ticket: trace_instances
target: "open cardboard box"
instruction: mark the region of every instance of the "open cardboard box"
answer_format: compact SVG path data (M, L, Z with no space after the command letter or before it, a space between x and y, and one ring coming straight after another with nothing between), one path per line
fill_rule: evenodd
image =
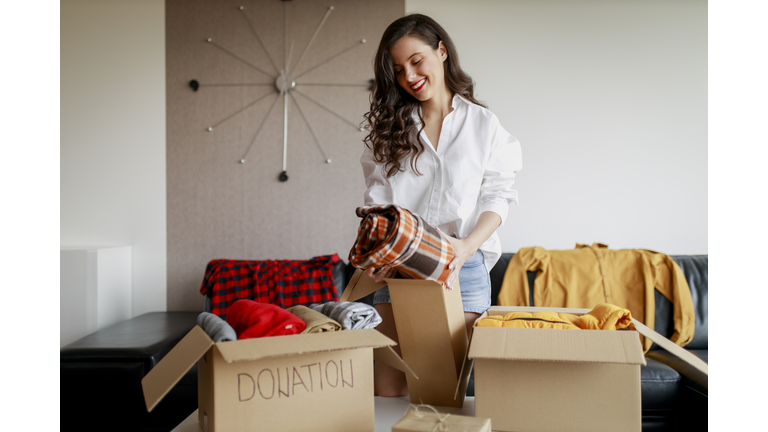
M708 373L707 364L633 318L636 331L568 330L474 327L465 370L475 368L475 416L492 418L494 430L507 431L641 431L640 365L646 364L638 332L703 372ZM527 312L548 311L581 315L592 309L493 306L479 318L519 311Z
M361 270L357 270L342 294L340 301L355 301L387 285L389 289L402 358L414 374L405 374L411 402L450 407L462 407L471 370L462 371L462 366L466 359L468 343L462 305L460 288L457 281L453 290L448 290L435 281L403 279L387 279L377 284Z
M374 417L373 360L382 361L408 374L413 374L391 347L396 343L374 329L354 330L270 337L214 343L201 327L196 326L143 378L142 384L147 410L151 411L194 364L198 363L198 419L203 432L259 430L302 431L373 431L375 427Z

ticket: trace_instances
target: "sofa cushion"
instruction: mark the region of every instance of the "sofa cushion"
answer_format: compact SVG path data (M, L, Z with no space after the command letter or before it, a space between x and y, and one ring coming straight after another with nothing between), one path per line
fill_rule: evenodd
M677 371L682 377L682 384L692 390L705 396L708 395L708 375L705 374L667 351L661 350L648 352L647 357L654 360L662 363ZM687 350L705 362L708 363L708 350Z
M670 430L675 423L679 397L681 377L677 372L666 365L653 359L647 359L647 366L641 366L641 404L643 432Z
M670 410L674 407L678 394L681 378L680 374L670 367L654 359L646 359L647 364L641 367L641 391L644 411L665 410Z

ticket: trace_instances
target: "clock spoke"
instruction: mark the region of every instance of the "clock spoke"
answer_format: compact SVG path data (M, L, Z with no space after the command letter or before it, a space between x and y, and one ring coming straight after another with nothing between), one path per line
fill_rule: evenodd
M296 99L291 95L290 95L293 100L296 107L300 115L304 121L322 154L326 162L327 163L331 163L331 159L328 158L317 137L315 133L310 124L304 115Z
M339 114L335 112L331 109L320 103L311 98L302 92L294 88L294 92L300 94L307 99L329 112L347 123L353 126L356 130L363 131L363 129L358 125L356 125L350 121L346 119Z
M291 75L307 52L330 14L333 11L334 7L330 6L328 10L308 43L301 55L297 61L294 65L291 71Z
M245 106L239 110L231 114L217 123L207 129L209 132L231 118L243 111L247 109L268 96L274 92L269 92L264 95L258 98L252 102Z
M324 83L300 83L301 86L328 86L349 87L368 87L371 85L369 84L352 84L346 83L346 84Z
M273 79L277 77L272 75L258 67L245 60L216 43L210 38L208 38L207 41L217 48L226 53L245 64L250 67Z
M294 77L298 78L305 74L330 61L336 57L356 47L366 43L366 39L362 39L362 40L343 50L327 59Z
M260 132L276 103L279 98L279 94L275 98L267 113L262 120L262 121L252 139L250 144L245 153L240 161L241 164L245 163L246 158L257 138Z
M274 68L279 75L279 69L266 48L254 27L246 15L244 11L245 7L240 6L239 10L243 11L242 15L248 24L252 32L263 49Z
M237 86L274 86L274 83L219 83L215 84L200 84L197 86L202 87L214 87Z

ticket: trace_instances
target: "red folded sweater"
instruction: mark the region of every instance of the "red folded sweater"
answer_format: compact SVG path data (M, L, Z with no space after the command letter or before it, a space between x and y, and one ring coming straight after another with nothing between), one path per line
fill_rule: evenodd
M306 323L298 317L276 305L265 303L259 303L251 300L241 299L229 306L226 321L234 328L239 340L252 338L298 334L305 329Z

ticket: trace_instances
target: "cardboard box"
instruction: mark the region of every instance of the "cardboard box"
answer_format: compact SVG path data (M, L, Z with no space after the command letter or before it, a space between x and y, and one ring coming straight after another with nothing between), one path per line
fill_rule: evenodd
M566 330L474 327L466 368L475 368L475 415L492 419L494 429L502 431L641 431L641 407L640 366L646 364L638 331L689 362L694 362L695 356L633 319L637 331ZM494 306L481 316L500 315L516 311L547 311L571 313L579 315L591 311L587 309ZM694 366L701 368L701 360Z
M389 289L402 358L414 374L406 374L411 402L450 407L462 407L471 370L462 371L462 366L466 359L468 343L458 280L453 290L448 290L435 281L403 279L386 279L378 284L364 274L363 270L357 270L342 294L341 301L355 301L386 285Z
M214 343L200 326L195 326L145 377L142 382L147 410L151 411L194 364L198 363L198 420L204 432L231 432L257 430L292 431L374 431L373 360L382 361L409 373L408 368L391 348L396 343L373 329L340 331L260 338Z

